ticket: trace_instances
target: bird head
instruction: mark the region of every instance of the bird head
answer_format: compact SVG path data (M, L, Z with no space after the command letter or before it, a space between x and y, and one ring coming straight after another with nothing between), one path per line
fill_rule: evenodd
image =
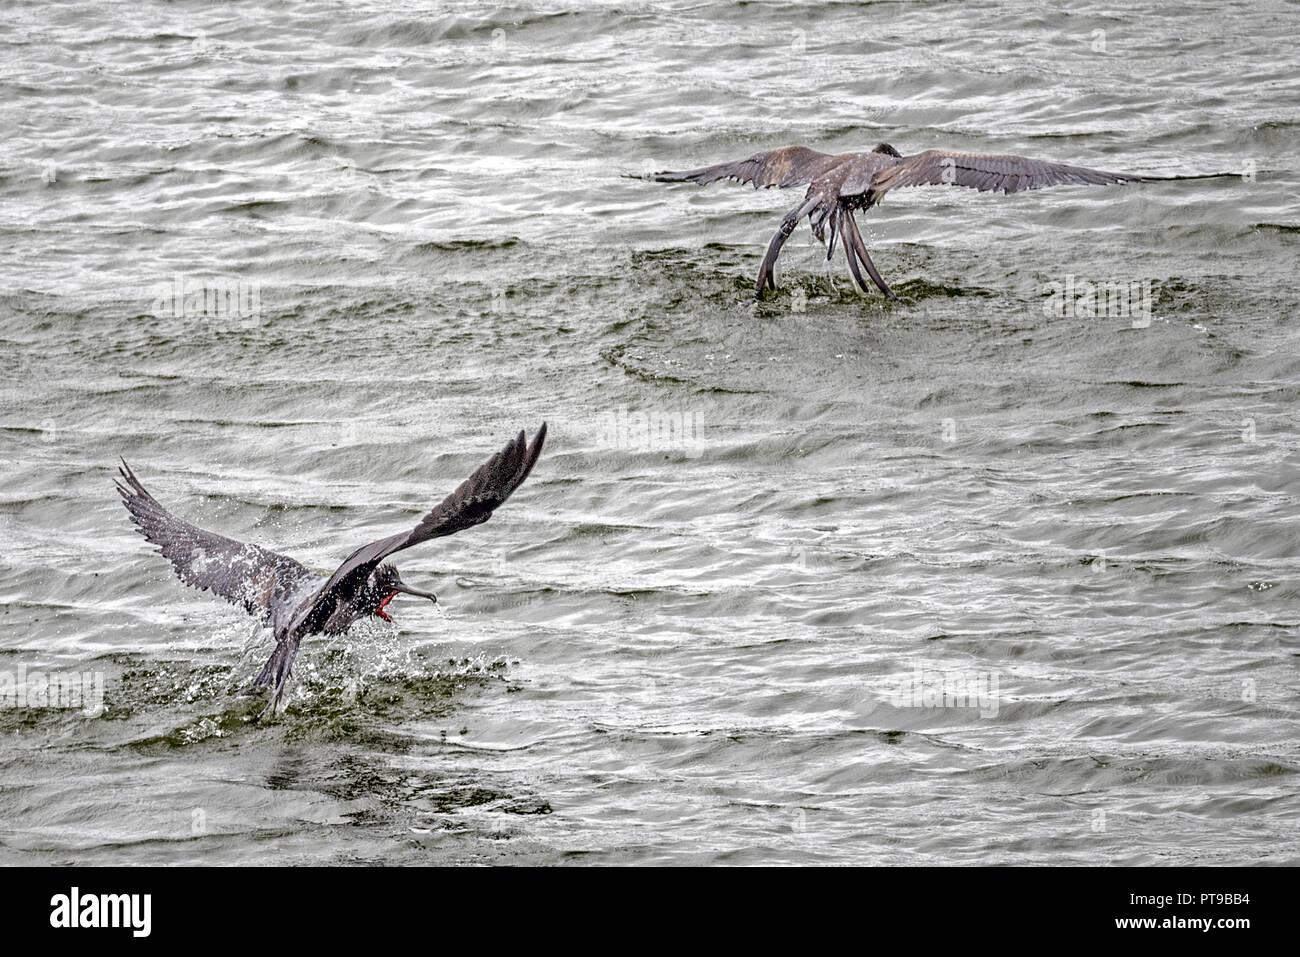
M873 152L880 153L896 158L901 158L901 154L893 147L887 143L880 143L874 148Z
M406 585L401 579L396 568L389 564L383 564L376 568L369 579L362 604L366 613L375 615L386 621L393 621L384 609L389 602L400 593L404 593L428 599L436 603L437 599L433 593L422 591Z

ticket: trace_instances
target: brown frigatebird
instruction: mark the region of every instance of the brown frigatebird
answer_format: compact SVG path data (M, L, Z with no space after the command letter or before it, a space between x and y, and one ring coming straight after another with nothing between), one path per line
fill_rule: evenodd
M308 569L295 560L257 545L242 543L202 529L169 513L143 486L123 460L117 488L138 530L168 558L183 583L218 595L259 617L273 630L276 647L247 693L270 685L271 699L259 718L274 710L281 699L302 638L316 633L339 634L357 620L372 615L391 622L385 608L400 592L436 601L435 595L405 585L394 566L383 562L388 556L427 540L450 535L485 522L527 478L542 449L548 427L543 422L530 446L523 431L479 468L413 528L358 548L327 578Z
M758 274L755 298L761 298L765 288L775 289L774 267L783 245L800 220L807 216L816 238L827 243L827 260L831 260L838 235L854 280L865 293L870 291L861 273L863 268L886 298L898 299L874 266L855 222L854 211L873 208L893 188L929 185L953 185L1009 194L1023 190L1070 184L1108 184L1204 178L1228 175L1154 176L1109 172L1017 156L934 150L904 156L884 142L871 151L830 155L798 145L758 153L744 160L685 171L663 171L640 177L661 183L688 182L705 185L725 178L751 184L756 188L809 186L803 201L788 212L770 242Z

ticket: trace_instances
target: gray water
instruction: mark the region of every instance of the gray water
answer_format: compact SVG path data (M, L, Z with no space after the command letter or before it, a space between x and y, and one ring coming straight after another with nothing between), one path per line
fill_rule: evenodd
M1297 265L1300 7L1293 3L877 3L127 3L5 4L0 42L0 692L0 860L12 863L1297 863L1300 385ZM184 586L129 523L110 481L119 455L166 506L197 524L330 570L356 546L410 526L507 438L547 420L551 437L531 479L488 525L398 555L404 578L441 602L394 601L395 621L305 643L285 714L254 725L258 704L240 696L272 640L239 610ZM621 174L704 165L795 142L838 153L884 141L907 153L935 147L1007 152L1146 174L1237 172L1227 179L997 195L955 189L899 190L859 222L901 304L860 295L801 226L779 264L777 293L750 300L763 245L798 194L655 184ZM1049 315L1045 288L1070 279L1148 290L1149 311ZM20 706L37 673L102 679L102 709ZM244 308L214 316L164 290L231 290ZM642 421L684 426L650 442Z

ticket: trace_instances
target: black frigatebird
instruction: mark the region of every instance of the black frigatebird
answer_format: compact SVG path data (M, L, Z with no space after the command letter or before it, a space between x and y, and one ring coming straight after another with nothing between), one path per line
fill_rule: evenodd
M258 718L274 711L281 698L302 638L316 633L339 634L356 620L372 615L391 622L385 608L400 592L436 601L435 595L404 584L394 566L383 561L390 555L427 540L450 535L485 522L528 477L543 447L547 426L543 423L529 446L523 431L479 468L413 528L358 548L327 579L290 558L253 544L242 543L199 528L169 513L143 486L123 460L117 488L138 530L169 559L182 583L214 593L258 616L273 630L277 645L247 693L271 685L271 700Z
M872 263L855 221L854 212L876 206L891 189L927 185L953 185L1009 194L1023 190L1070 184L1108 184L1206 178L1231 175L1226 173L1182 176L1155 176L1110 172L1018 156L930 150L906 157L884 142L871 151L831 155L800 146L790 146L756 154L744 160L685 171L661 171L641 177L657 182L688 182L705 185L725 178L751 184L756 188L809 186L803 201L788 212L770 242L758 274L755 298L760 298L766 288L775 289L774 267L783 245L800 220L807 216L817 240L827 242L827 260L831 260L838 235L855 283L865 292L871 292L862 275L862 268L886 297L898 300Z

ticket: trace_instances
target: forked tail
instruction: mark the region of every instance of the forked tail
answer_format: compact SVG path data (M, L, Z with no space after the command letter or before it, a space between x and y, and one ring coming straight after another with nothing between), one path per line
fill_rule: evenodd
M251 695L268 686L272 688L270 700L266 707L255 720L260 720L267 716L275 713L283 697L300 642L297 638L287 637L280 640L268 660L250 686L244 693Z
M761 299L765 288L775 289L774 267L784 244L800 220L814 210L822 201L820 197L812 197L789 211L771 240L759 270L754 299Z
M846 209L840 222L844 250L855 280L864 293L870 291L863 280L858 268L859 262L882 293L889 299L898 301L899 297L892 291L876 268L870 257L855 220L852 209Z

